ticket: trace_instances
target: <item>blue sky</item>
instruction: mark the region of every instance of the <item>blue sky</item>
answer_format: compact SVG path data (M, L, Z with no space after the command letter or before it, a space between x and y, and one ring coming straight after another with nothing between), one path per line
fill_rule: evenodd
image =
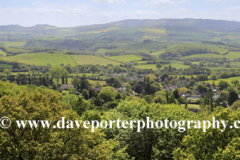
M0 0L0 25L5 25L16 24L24 26L32 26L38 24L47 24L62 27L70 27L84 25L105 23L127 19L149 19L172 18L193 18L212 19L216 19L240 21L240 0L38 0Z

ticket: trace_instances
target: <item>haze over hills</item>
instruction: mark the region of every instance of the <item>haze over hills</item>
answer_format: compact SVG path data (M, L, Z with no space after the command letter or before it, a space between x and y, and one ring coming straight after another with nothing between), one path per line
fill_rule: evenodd
M205 41L218 42L229 44L240 45L240 22L220 20L200 19L158 19L154 20L148 19L141 20L135 19L129 19L105 24L101 24L64 28L43 24L45 25L37 25L30 27L24 27L17 25L0 26L0 45L7 45L11 46L9 42L21 42L20 44L24 47L34 47L44 49L56 49L72 51L88 51L92 53L101 53L105 54L107 52L123 52L136 53L141 52L160 51L158 47L161 46L165 50L170 43L197 43ZM157 43L148 44L148 50L145 48L139 50L144 40L152 41Z
M111 23L101 24L82 26L73 27L69 27L67 28L76 29L97 28L118 27L174 27L172 26L190 27L196 29L205 29L223 31L230 31L239 30L240 28L240 22L234 21L219 20L203 19L192 19L186 18L188 19L154 19L156 20L148 19L139 20L141 19L131 19L114 22ZM58 29L63 28L45 24L39 24L31 27L23 27L19 25L8 25L0 26L0 31L33 31L39 29L47 30Z

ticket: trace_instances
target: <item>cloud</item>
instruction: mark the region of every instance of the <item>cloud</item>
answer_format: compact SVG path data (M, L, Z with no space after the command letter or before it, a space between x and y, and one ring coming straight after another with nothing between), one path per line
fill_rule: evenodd
M124 0L90 0L90 1L98 3L126 3L126 1Z
M173 1L169 0L152 0L148 3L151 5L155 5L166 6L174 6L177 4Z
M232 0L205 0L203 1L210 2L223 2L234 1Z

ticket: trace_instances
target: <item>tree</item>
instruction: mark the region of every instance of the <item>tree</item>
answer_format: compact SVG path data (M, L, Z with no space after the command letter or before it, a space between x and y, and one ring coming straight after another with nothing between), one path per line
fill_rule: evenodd
M175 99L179 99L180 97L179 90L176 88L173 92L173 94L175 98Z
M200 81L204 81L208 80L208 75L206 74L202 74L197 76L199 80Z
M62 76L63 71L63 67L59 66L55 67L54 67L50 69L50 72L53 78L55 78L57 81L57 85L59 85L59 80Z
M122 85L121 81L119 80L121 79L115 78L114 81L113 87L116 88L120 88Z
M138 119L144 121L146 125L138 133L137 129L137 125L133 125L133 129L118 129L116 124L111 130L104 130L105 135L109 135L109 137L119 137L121 145L126 148L126 152L130 156L128 159L148 160L153 159L171 159L173 150L178 147L187 133L188 132L179 132L177 128L173 129L164 127L161 129L151 128L151 123L149 123L149 128L146 128L147 124L147 116L151 120L155 122L159 120L164 121L167 117L169 121L174 120L176 121L188 119L199 119L199 115L195 114L194 115L187 111L182 107L178 105L162 105L158 103L153 103L149 104L142 100L135 99L128 101L120 102L117 109L111 114L109 116L110 119L116 119L124 116L125 120Z
M107 90L102 90L101 92L100 90L99 97L103 100L104 100L105 103L110 102L115 100L115 96L111 91Z
M239 85L239 81L236 79L237 80L232 80L231 82L234 86L235 84L235 87Z
M91 66L89 70L89 71L93 73L100 72L102 70L98 69L100 68L95 65L91 65Z
M237 101L239 98L238 94L239 94L238 90L235 88L231 87L229 88L228 89L229 94L228 101L231 106L235 101Z
M158 68L162 68L162 66L159 62L156 66Z
M224 81L221 80L218 84L218 87L220 90L227 89L228 85L228 82Z
M143 93L143 86L141 84L137 84L135 88L135 92L139 94Z
M200 83L197 85L197 89L199 92L206 93L207 93L207 88L204 84Z
M84 89L83 88L82 93L83 97L87 100L89 99L89 94L88 90Z
M3 72L6 76L7 74L7 77L11 75L11 71L9 69L5 69Z
M147 103L149 104L153 103L153 96L151 95L146 95L144 98Z
M208 79L213 80L217 80L218 79L218 75L215 73L211 73L210 78Z
M179 91L181 93L187 93L188 89L184 87L182 88L180 88Z
M148 43L152 41L150 39L146 39L142 41L144 42L142 43Z
M181 147L176 148L173 152L173 159L229 159L237 159L239 156L239 130L233 127L234 128L226 127L224 130L222 126L218 129L211 127L203 132L203 128L200 126L195 124L196 128L188 129L188 136L184 137L181 143ZM229 109L224 109L219 111L219 113L208 116L210 117L203 120L209 120L212 125L213 123L213 117L215 117L215 121L227 120L228 124L232 124L239 119L239 110L233 112Z
M1 129L0 132L0 159L21 159L19 160L28 159L82 159L106 159L110 153L110 145L108 145L101 143L101 137L99 132L92 133L90 129L86 129L81 126L79 128L65 129L55 129L51 126L47 130L45 126L44 130L40 124L34 130L28 125L24 128L19 129L16 123L12 123L11 127L5 130ZM70 110L63 110L62 106L56 93L49 95L41 93L37 91L31 92L27 91L23 91L19 94L14 96L4 96L0 101L0 117L8 116L12 121L19 120L51 120L52 125L56 125L58 121L65 117L65 121L70 120L79 119L79 116L74 112ZM61 128L62 123L59 123ZM100 149L104 147L104 150Z
M80 83L80 79L76 77L75 76L72 80L71 84L76 88L77 88Z
M83 89L90 90L91 89L91 85L87 79L87 78L86 74L83 74L80 78L80 89L83 90Z
M231 109L236 111L239 107L240 109L240 101L236 101L232 104Z

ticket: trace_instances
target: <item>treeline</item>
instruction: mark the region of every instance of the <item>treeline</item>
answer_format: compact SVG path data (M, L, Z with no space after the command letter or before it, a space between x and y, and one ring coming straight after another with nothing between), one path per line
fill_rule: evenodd
M95 52L99 49L103 48L104 49L113 49L117 48L117 45L113 44L111 44L101 43L101 41L95 40L86 39L80 40L67 39L61 40L50 40L52 41L46 40L39 40L31 39L33 40L29 40L26 44L25 47L29 47L46 48L55 49L55 48L63 50L76 51L88 51Z
M227 45L223 42L219 41L202 41L202 43L207 43L214 44L223 45Z
M198 54L205 54L210 53L221 54L216 52L211 52L211 50L206 49L208 48L204 48L189 46L177 46L179 47L169 48L164 52L165 53L159 55L159 58L162 59L177 60L181 58L182 57Z

